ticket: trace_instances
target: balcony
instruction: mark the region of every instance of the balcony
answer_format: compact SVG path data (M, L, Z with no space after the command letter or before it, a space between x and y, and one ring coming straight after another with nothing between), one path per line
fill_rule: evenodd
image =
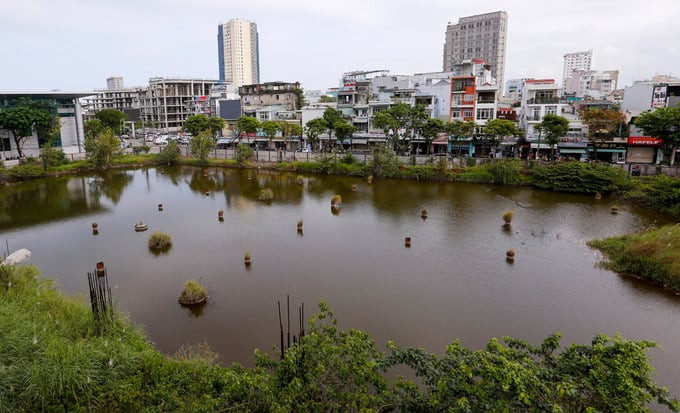
M566 99L562 98L531 98L533 99L528 99L527 103L530 104L551 104L566 103Z

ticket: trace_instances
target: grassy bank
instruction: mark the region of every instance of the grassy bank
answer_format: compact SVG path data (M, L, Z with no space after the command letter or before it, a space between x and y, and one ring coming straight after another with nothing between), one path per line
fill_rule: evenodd
M603 263L605 267L617 272L632 274L662 285L680 293L680 241L680 225L668 225L654 230L649 230L639 234L630 234L598 240L589 241L588 245L601 250L609 260Z
M624 412L643 411L652 399L677 411L680 406L669 394L650 379L651 372L646 353L655 344L597 336L590 345L561 346L559 334L551 335L539 347L508 338L501 342L493 338L484 350L472 351L455 342L448 346L444 355L438 356L420 349L404 348L389 342L387 352L380 351L367 333L357 330L339 331L332 311L322 301L318 313L309 323L301 343L288 349L283 360L255 352L256 367L251 369L236 365L221 367L215 364L215 355L202 347L185 348L172 358L158 353L129 321L117 314L111 323L96 324L84 300L62 296L49 281L39 279L37 269L30 267L0 267L0 394L0 412L41 411L184 411L288 412L293 411L612 411ZM395 365L404 365L419 378L417 382L387 378L386 371Z

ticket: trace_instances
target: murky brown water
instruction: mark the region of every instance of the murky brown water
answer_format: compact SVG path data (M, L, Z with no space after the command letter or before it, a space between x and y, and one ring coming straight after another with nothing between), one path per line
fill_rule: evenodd
M296 175L268 172L210 169L207 178L199 168L172 168L113 172L97 177L73 177L49 179L0 188L0 241L12 250L25 247L34 252L30 262L37 265L67 293L87 293L87 273L100 259L106 263L115 299L147 333L161 351L173 353L184 343L205 341L222 355L223 361L253 365L253 348L270 351L278 341L277 301L291 295L291 309L304 301L308 315L315 311L318 300L324 298L336 312L342 326L368 330L381 347L387 340L440 353L455 337L471 348L481 348L490 338L510 335L536 343L557 329L565 335L563 342L588 342L599 333L656 341L665 348L651 352L659 374L656 379L680 396L680 298L655 287L598 268L599 255L584 244L589 239L639 230L649 225L668 222L668 218L623 206L617 216L609 212L614 199L543 192L527 188L507 188L484 185L379 180L368 186L362 179L306 175L303 186L296 183ZM198 316L176 303L184 280L199 277L210 293L209 303ZM169 253L155 256L146 249L147 238L156 229L173 235L173 245ZM503 231L501 215L507 209L516 211L511 232ZM271 188L276 198L269 204L256 200L260 189ZM343 195L341 213L333 215L329 201L334 194ZM243 264L244 251L251 250L254 262L248 271ZM505 263L505 250L515 249L517 259L513 265ZM143 220L151 231L136 233L133 225ZM296 232L297 219L304 219L304 236ZM92 236L90 224L99 223L100 235ZM403 247L406 235L413 239L411 249ZM426 221L420 218L422 208L430 212ZM218 222L217 211L224 210L224 222Z

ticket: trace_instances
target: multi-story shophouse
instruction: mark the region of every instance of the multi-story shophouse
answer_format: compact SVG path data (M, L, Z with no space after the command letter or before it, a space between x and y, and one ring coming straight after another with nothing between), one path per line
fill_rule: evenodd
M473 59L454 66L455 75L451 76L449 121L472 121L478 126L477 135L482 136L482 129L489 120L495 119L497 111L497 103L498 87L495 80L491 75L490 66L480 59ZM475 139L469 136L452 137L450 151L465 156L486 156L492 148L491 143L482 137Z

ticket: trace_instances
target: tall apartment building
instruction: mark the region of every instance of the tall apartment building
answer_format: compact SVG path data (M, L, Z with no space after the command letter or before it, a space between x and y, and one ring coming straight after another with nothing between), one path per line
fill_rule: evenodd
M564 55L564 64L562 89L566 91L567 85L571 83L572 73L575 70L584 70L588 71L591 70L592 58L592 50L578 52L568 53Z
M218 25L218 46L219 78L221 82L232 84L237 87L260 83L259 62L259 43L256 23L244 20L232 19L226 23Z
M107 89L124 89L124 82L123 77L122 77L113 76L106 79L107 83Z
M454 66L466 60L481 59L491 66L491 76L496 79L497 83L501 88L504 83L505 60L507 37L507 13L503 11L489 13L460 18L457 24L448 23L445 38L443 57L443 72L452 71Z

